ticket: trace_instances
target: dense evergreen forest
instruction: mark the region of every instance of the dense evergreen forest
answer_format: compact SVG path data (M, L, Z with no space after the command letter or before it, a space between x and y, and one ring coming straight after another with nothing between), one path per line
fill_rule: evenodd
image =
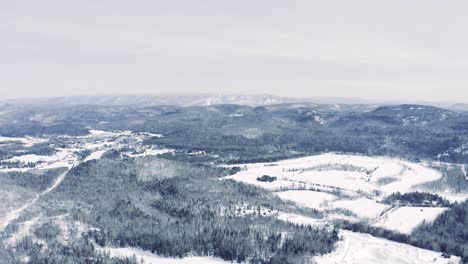
M269 212L280 208L287 211L300 210L291 205L282 201L265 190L228 180L218 180L220 176L231 174L231 170L216 167L193 165L181 162L155 158L133 159L106 159L84 163L72 169L57 190L49 195L42 203L51 215L66 211L73 215L73 219L78 219L96 228L86 233L79 245L87 246L92 241L100 246L136 247L153 252L163 256L182 257L192 254L203 256L215 256L228 261L258 263L296 263L304 257L330 252L338 238L336 230L318 229L286 223L269 216ZM35 232L40 236L50 238L56 236L53 226L49 225ZM162 171L152 171L148 174L142 173L142 165L150 163L159 167ZM95 252L89 249L88 257L92 257ZM64 201L72 201L73 208L66 208L70 203ZM319 212L304 212L318 216ZM35 247L29 243L24 247ZM71 256L77 257L72 251Z

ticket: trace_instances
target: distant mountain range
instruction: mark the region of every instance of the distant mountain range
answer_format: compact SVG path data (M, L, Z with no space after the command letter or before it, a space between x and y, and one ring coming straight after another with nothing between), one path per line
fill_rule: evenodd
M72 96L41 98L32 98L16 99L0 102L0 107L15 105L20 106L40 106L57 107L83 105L116 106L138 106L143 107L167 105L182 106L204 106L226 104L253 106L262 106L282 104L301 103L331 104L344 105L356 105L354 104L382 106L385 105L396 105L409 102L403 102L380 100L370 100L357 98L335 97L283 97L266 94L255 95L235 94L163 94L159 95L151 94L140 94L138 95L108 95L86 96ZM413 103L436 106L448 109L454 111L468 111L468 104L439 103L421 102L411 102Z

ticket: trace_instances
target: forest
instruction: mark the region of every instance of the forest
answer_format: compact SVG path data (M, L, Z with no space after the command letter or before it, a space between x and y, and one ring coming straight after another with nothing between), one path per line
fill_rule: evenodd
M92 106L68 107L58 109L23 107L6 117L0 130L2 136L36 136L49 141L31 145L14 142L2 143L0 150L0 165L3 169L36 167L37 163L16 163L7 160L18 153L26 155L53 155L58 149L70 147L76 139L89 134L90 128L114 131L161 134L163 136L149 136L141 141L142 149L168 149L172 150L156 156L130 157L128 153L137 154L137 150L124 141L119 149L107 149L100 158L84 162L94 152L90 149L79 150L75 153L80 164L72 167L58 187L42 197L6 228L0 239L7 241L38 216L44 220L33 226L29 235L19 240L14 250L10 246L0 245L0 258L6 263L17 263L25 259L30 263L138 263L136 259L117 259L99 250L108 247L135 247L165 257L210 256L233 262L266 263L302 263L314 256L333 252L339 240L339 229L351 230L461 257L468 263L468 236L467 203L451 203L437 195L423 192L393 193L384 200L387 205L445 207L450 208L431 223L423 223L410 236L375 227L363 222L341 222L314 227L294 224L279 220L275 215L278 211L320 219L324 216L319 210L302 208L264 189L222 178L243 169L225 165L241 163L271 162L327 152L348 153L402 158L406 160L434 162L435 168L443 172L444 177L423 186L431 190L451 189L457 192L466 192L468 187L463 164L468 162L467 114L450 112L436 108L427 108L417 116L420 122L406 122L405 118L419 113L405 113L413 106L401 106L395 116L395 108L343 105L338 111L335 106L307 104L273 106L255 107L227 105L184 107L170 106L141 107L137 106L113 107ZM6 186L17 186L31 191L31 195L44 191L66 168L0 172L0 182ZM60 223L80 223L84 231L81 235L67 234ZM272 183L281 179L281 175L260 175L255 180L264 183ZM343 197L346 190L334 189L331 194ZM29 121L30 115L39 116L45 121ZM314 115L320 116L321 123L314 121ZM338 168L353 172L353 167ZM451 166L442 164L451 161Z
M91 259L96 252L88 248L93 243L101 247L136 247L156 253L160 255L180 258L189 255L214 256L228 261L258 263L300 263L304 258L330 252L338 238L338 232L334 229L320 229L286 223L273 218L269 213L280 208L292 212L300 210L265 191L252 186L217 178L232 173L230 169L196 165L175 161L147 157L143 160L106 158L96 161L90 161L73 168L55 192L50 194L42 203L49 215L60 214L66 209L74 218L95 227L84 234L77 247L85 247L82 253ZM48 222L36 231L36 236L51 239L57 235L56 227ZM141 167L142 163L160 164L165 170L152 172L142 178ZM65 259L77 257L76 248L71 248L68 256L58 253ZM63 201L73 201L73 209L58 205ZM34 246L25 242L29 255Z

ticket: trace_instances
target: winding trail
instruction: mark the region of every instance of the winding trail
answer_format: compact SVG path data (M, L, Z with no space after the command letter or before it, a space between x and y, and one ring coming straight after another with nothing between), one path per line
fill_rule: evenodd
M462 164L461 167L461 169L464 175L464 177L468 179L467 171L466 170L466 164Z
M58 187L62 182L71 168L69 168L69 169L58 176L53 182L51 186L39 194L38 194L31 200L19 208L8 213L0 216L0 232L4 231L4 230L11 222L19 217L23 211L24 211L34 204L43 196L49 193ZM74 163L73 168L75 165Z

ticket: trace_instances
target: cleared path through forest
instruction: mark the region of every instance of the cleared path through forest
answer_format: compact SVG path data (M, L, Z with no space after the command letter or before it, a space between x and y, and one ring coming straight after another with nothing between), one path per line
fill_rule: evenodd
M2 232L11 222L19 217L23 211L24 211L34 204L43 196L49 193L58 187L65 178L66 174L68 173L70 169L68 169L68 170L59 175L54 181L51 186L39 194L34 197L36 198L34 198L21 207L8 213L4 215L0 216L0 232Z

